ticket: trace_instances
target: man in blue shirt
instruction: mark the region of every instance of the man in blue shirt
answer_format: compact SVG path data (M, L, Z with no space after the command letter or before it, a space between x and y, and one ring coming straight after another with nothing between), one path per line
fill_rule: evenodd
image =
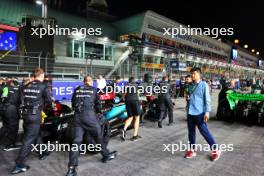
M196 127L197 126L200 132L204 138L210 146L210 148L212 151L211 160L214 161L218 159L219 159L220 155L221 152L217 149L217 145L213 137L208 129L207 122L209 119L209 113L211 110L211 100L209 92L209 87L207 83L201 79L201 69L199 68L192 68L191 72L193 81L194 81L195 87L191 93L190 94L187 122L188 128L188 135L190 144L190 148L191 149L186 152L185 158L192 158L196 156L196 153L194 148L195 146L195 141L196 135L195 131Z

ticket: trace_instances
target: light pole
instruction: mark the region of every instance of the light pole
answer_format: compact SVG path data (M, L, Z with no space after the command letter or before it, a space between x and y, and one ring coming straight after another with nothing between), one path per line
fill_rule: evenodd
M92 68L92 63L94 58L92 57L90 61L90 75L92 76L93 73Z
M42 18L47 18L47 0L36 0L35 2L37 3L35 4L42 5Z
M88 71L87 73L88 67L88 55L86 58L86 62L85 67L86 65L85 70L85 75L87 75Z

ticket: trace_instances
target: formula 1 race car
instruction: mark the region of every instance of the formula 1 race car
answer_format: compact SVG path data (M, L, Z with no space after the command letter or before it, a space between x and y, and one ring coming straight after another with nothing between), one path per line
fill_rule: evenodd
M128 117L126 110L126 106L123 100L120 96L113 93L109 93L105 94L101 94L100 97L100 98L102 105L102 109L105 119L109 122L111 131L111 135L113 135L119 132L119 128L120 129L124 126L124 122Z
M53 109L49 108L51 107L46 107L42 113L42 121L43 123L41 127L41 135L44 142L51 141L63 141L65 138L66 131L69 125L73 118L74 113L70 107L58 101L55 101L55 108Z
M107 145L110 139L110 137L115 135L119 133L120 129L124 126L124 122L127 118L126 107L124 103L122 102L120 98L113 93L109 94L102 94L101 93L100 98L102 105L102 110L103 114L98 115L97 117L102 129L104 143ZM96 145L96 141L89 135L91 134L85 134L83 143ZM72 133L71 123L67 130L66 136L68 141L72 141L72 138L70 138ZM91 152L87 151L90 153L98 153L96 152Z
M72 120L74 116L74 113L70 107L61 103L58 101L55 102L56 107L55 110L48 108L45 109L44 112L46 116L42 125L42 137L44 142L51 141L67 142L71 140L71 133L72 135L71 128ZM103 114L98 115L98 120L102 128L106 142L108 142L110 136L112 136L118 133L120 129L124 126L124 120L128 117L126 111L126 107L119 97L114 94L100 94L100 98L102 105L102 110Z
M231 90L227 90L229 91L225 91L226 96L223 96L223 92L220 92L219 97L219 102L217 114L217 118L221 120L235 121L239 121L249 125L253 125L258 124L263 126L264 124L264 95L262 94L248 94L238 93Z

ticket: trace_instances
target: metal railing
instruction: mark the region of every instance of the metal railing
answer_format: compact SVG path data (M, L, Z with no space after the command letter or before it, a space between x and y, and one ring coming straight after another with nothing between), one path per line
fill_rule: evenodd
M0 76L3 76L14 75L18 77L22 77L29 76L36 67L42 67L46 74L47 74L60 78L69 78L80 79L84 71L85 67L85 66L80 67L74 66L76 67L59 66L55 64L55 58L45 57L40 57L39 53L31 53L31 55L14 55L8 54L10 55L6 56L0 60Z

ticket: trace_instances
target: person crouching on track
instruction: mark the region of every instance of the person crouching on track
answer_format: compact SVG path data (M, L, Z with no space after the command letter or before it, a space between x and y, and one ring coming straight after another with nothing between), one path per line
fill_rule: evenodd
M131 124L134 119L134 133L132 138L130 139L133 141L137 140L137 139L142 137L138 135L140 123L140 116L141 112L140 105L139 97L137 93L137 85L134 77L130 77L129 79L129 83L126 85L125 90L126 90L125 101L128 117L129 118L125 121L125 125L124 127L121 131L121 136L120 136L123 141L125 141L127 127L128 128Z
M103 140L103 136L102 134L101 127L97 118L96 117L96 112L101 114L101 105L97 91L96 87L92 87L93 83L93 80L91 76L85 76L84 81L84 85L77 87L74 92L72 99L72 106L74 111L75 111L74 115L73 126L73 137L72 146L76 145L80 146L82 143L84 134L87 133L94 137L97 144L101 145L102 162L105 163L115 158L116 156L116 151L110 153L106 145ZM72 147L69 154L69 162L68 166L69 168L66 176L76 176L77 174L75 169L78 165L79 150L75 151Z

